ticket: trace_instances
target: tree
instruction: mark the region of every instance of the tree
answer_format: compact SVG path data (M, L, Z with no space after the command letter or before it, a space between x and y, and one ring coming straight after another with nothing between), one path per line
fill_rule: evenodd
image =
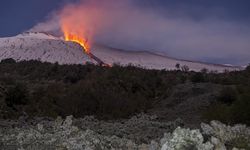
M188 72L189 71L189 67L186 65L185 65L181 67L181 70L184 72Z
M249 63L245 70L248 72L250 72L250 65Z
M180 64L178 62L175 66L178 71L180 68Z
M205 74L208 73L208 69L207 68L203 68L202 70L201 68L201 73Z

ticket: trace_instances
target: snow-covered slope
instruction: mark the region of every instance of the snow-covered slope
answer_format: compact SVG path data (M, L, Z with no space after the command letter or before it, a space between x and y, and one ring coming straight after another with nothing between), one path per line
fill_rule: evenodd
M88 55L84 53L82 48L79 44L65 41L59 38L50 35L45 33L25 33L12 37L4 38L0 38L0 61L7 58L12 58L18 61L23 60L39 60L45 62L49 62L53 63L57 62L60 64L84 64L87 62L97 64L97 61L93 59ZM176 64L180 64L180 66L189 66L190 70L199 71L204 68L215 71L222 72L225 70L232 71L242 69L239 67L235 67L222 65L218 65L205 63L180 60L161 55L148 52L142 52L128 51L111 48L104 46L98 45L94 45L91 50L92 54L104 63L112 65L114 63L122 65L127 65L131 64L137 66L149 69L162 69L171 70L175 69Z
M67 42L64 41L60 39L44 33L25 33L12 37L4 38L0 38L0 60L2 60L8 58L12 58L18 61L21 60L39 60L45 62L49 62L53 63L57 62L60 64L85 64L86 62L90 62L94 63L94 61L87 55L83 53L83 50L81 46L75 43Z
M140 66L144 68L151 69L161 69L172 70L176 69L176 64L180 64L180 66L184 66L184 65L188 66L191 70L195 71L199 71L205 68L211 71L215 71L222 72L226 70L231 71L243 69L240 67L236 67L223 65L213 64L198 62L189 61L176 59L169 57L149 52L142 52L128 51L117 49L115 49L99 45L95 45L92 49L91 52L105 63L109 64L113 64L116 63L122 65L127 65L131 64L136 66Z

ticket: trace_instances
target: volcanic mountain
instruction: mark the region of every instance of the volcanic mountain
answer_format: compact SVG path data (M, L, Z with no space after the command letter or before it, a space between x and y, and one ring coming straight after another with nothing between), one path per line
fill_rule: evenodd
M86 64L87 62L95 64L100 64L101 61L105 64L118 64L124 66L128 65L132 65L140 67L147 69L162 69L171 70L176 69L176 64L180 64L180 66L188 66L190 70L199 71L204 68L220 72L226 70L230 71L242 69L239 67L235 67L223 65L211 64L199 62L182 60L169 57L166 56L144 51L129 51L118 49L116 49L101 45L92 45L90 54L84 52L83 47L75 42L69 42L59 38L50 35L46 33L34 32L28 32L12 37L0 38L0 60L8 58L12 58L18 61L25 60L38 60L44 62L49 62L53 63L57 62L60 64Z
M39 60L45 62L49 62L53 63L57 62L60 64L84 64L87 62L93 62L92 60L87 54L83 53L82 47L79 45L75 43L69 42L65 42L65 41L45 33L24 33L14 37L0 38L0 60L2 60L8 58L12 58L18 61L25 60Z

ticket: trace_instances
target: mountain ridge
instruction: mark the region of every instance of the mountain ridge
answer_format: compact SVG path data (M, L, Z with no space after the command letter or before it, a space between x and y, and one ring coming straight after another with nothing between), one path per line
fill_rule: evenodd
M86 54L82 47L78 44L74 42L69 42L65 41L61 38L56 37L51 35L47 33L35 32L26 32L13 37L8 37L0 38L0 60L8 58L12 58L18 61L25 60L36 60L53 63L57 62L60 64L85 64L87 63L100 64L100 62L111 65L114 64L119 64L123 66L132 65L140 67L147 69L170 70L176 70L176 64L180 64L180 67L187 66L190 70L195 71L199 71L205 68L210 71L224 72L225 70L232 71L244 69L242 67L234 66L229 66L218 64L207 63L196 61L186 60L174 58L167 56L162 55L148 51L132 51L114 48L104 45L98 44L94 44L91 48L91 55Z

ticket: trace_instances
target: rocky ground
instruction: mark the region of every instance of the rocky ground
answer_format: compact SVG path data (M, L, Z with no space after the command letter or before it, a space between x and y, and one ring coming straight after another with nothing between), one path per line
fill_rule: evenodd
M243 125L227 126L217 121L213 121L209 124L202 123L200 129L186 129L181 120L177 120L172 122L163 122L157 121L157 117L140 114L142 115L135 116L128 120L110 121L100 121L90 116L80 119L74 119L71 115L65 119L59 117L55 120L47 118L39 118L27 121L25 117L15 121L11 120L5 120L0 122L0 149L9 150L13 150L17 149L22 150L83 150L99 150L104 149L108 150L112 149L131 150L183 150L219 150L232 149L236 150L241 148L248 149L250 148L250 128Z

